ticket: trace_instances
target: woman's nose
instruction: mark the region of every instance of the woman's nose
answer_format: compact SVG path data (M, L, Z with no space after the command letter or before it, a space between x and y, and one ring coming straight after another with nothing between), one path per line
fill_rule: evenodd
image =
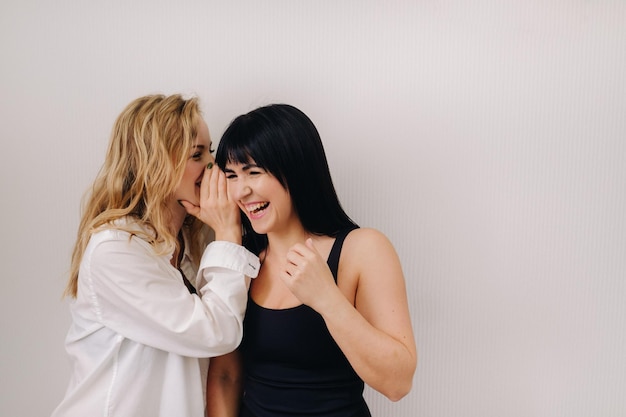
M233 197L238 200L242 200L250 194L251 194L251 189L249 185L244 181L236 181L228 184L231 186L233 190Z

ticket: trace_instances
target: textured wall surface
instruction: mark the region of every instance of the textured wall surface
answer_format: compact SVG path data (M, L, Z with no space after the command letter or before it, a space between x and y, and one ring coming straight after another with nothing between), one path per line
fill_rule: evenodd
M314 120L322 135L338 192L346 209L362 225L378 228L390 237L402 259L420 358L412 392L396 404L368 389L366 395L375 416L423 417L577 417L626 415L626 22L625 2L604 0L503 1L493 0L292 1L234 2L144 0L107 2L6 0L0 4L0 135L3 147L0 157L2 267L1 294L0 407L1 416L46 416L60 402L70 374L63 343L70 319L61 296L78 221L80 199L100 166L114 117L135 97L154 92L198 94L215 142L234 116L269 102L288 102L301 108Z

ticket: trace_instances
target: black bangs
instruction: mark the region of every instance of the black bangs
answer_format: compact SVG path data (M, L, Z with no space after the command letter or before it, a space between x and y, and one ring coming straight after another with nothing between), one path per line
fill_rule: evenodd
M281 137L282 135L276 133L265 118L259 118L255 111L251 113L239 116L233 120L224 133L219 143L215 159L218 166L224 171L227 163L238 164L245 164L252 163L276 176L286 188L287 185L285 181L280 162L284 159L284 147L282 143L274 143L276 136Z
M238 164L245 164L251 162L252 159L250 155L250 151L248 147L233 147L229 148L225 146L223 151L225 159L224 162L224 167L227 163ZM219 166L223 168L220 161L216 161Z
M250 140L248 135L244 126L235 124L234 121L241 119L241 116L234 120L224 133L219 143L215 159L218 166L223 170L227 163L242 164L250 162L251 158L251 150L249 144Z

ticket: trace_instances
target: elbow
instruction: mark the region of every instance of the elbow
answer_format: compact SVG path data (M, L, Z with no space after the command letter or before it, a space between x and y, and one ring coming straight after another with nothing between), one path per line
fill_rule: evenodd
M211 357L215 356L219 356L231 353L238 348L241 341L241 337L236 339L231 339L225 340L211 351Z
M379 384L372 384L368 383L369 386L377 391L391 401L396 402L403 398L411 391L413 382L413 372L408 372L402 375L394 374L396 375L389 375L385 380L381 380Z
M200 345L199 348L205 350L203 357L213 357L227 354L237 349L241 342L243 337L242 323L238 322L239 321L227 322L225 319L221 326L214 326L203 342L199 341Z
M219 341L219 343L215 346L213 354L210 356L219 356L227 354L232 352L239 347L242 340L243 334L240 329L234 330L222 335L223 336Z
M412 388L413 384L413 379L417 364L415 360L413 363L405 368L401 375L396 374L396 376L390 381L385 390L379 391L392 402L396 402L408 395Z
M412 380L410 380L406 383L398 384L385 392L382 393L392 402L397 402L403 398L411 391L412 385Z

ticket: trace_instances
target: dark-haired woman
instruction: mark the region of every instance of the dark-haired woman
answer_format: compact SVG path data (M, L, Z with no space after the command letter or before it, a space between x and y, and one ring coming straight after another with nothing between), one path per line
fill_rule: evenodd
M228 127L219 144L216 161L227 177L229 193L243 213L244 245L259 256L262 262L259 274L250 287L242 345L234 353L213 359L209 369L207 393L208 416L370 416L362 394L365 383L394 401L406 395L411 387L417 359L402 270L397 254L388 239L376 230L358 227L343 210L335 192L321 140L313 123L303 112L290 105L269 105L238 117Z

